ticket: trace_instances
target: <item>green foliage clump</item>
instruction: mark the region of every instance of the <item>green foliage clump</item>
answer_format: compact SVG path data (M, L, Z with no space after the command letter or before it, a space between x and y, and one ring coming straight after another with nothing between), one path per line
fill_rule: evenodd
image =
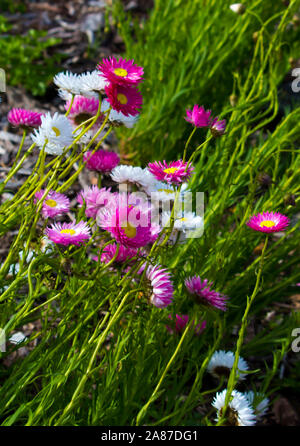
M0 16L0 28L2 35L0 38L0 67L6 71L6 81L8 85L23 87L34 95L43 95L54 74L57 72L57 67L60 63L62 56L61 54L55 54L50 57L46 55L46 51L51 47L60 43L60 39L54 38L47 38L47 31L38 31L31 28L25 36L9 34L11 27L3 16Z

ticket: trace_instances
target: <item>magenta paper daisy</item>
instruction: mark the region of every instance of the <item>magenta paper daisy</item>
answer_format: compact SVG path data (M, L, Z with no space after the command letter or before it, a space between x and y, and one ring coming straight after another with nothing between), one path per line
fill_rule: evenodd
M91 235L90 233L90 229L86 222L82 221L76 224L75 222L69 223L54 223L51 227L47 227L45 231L48 238L53 242L57 244L61 244L65 246L72 245L79 245L89 239Z
M143 101L141 93L134 87L125 87L121 85L114 84L110 84L104 88L107 95L107 99L113 109L124 114L126 116L134 116L139 114Z
M278 212L263 212L263 213L252 216L247 223L248 226L254 230L266 233L270 233L279 232L285 230L289 224L290 220L286 216L281 214Z
M77 200L82 206L85 201L86 208L85 211L86 216L90 218L90 217L95 219L98 211L106 206L110 206L113 201L114 204L115 200L114 195L110 192L110 188L103 188L99 189L98 187L94 185L83 190L78 193Z
M53 218L63 214L69 212L70 208L70 201L66 195L50 190L48 194L45 198L43 202L42 209L42 215L46 218ZM37 192L36 191L35 196L34 203L41 199L44 194L45 190L41 190Z
M203 106L199 106L195 104L192 110L187 109L186 111L187 117L186 115L185 120L192 124L196 127L206 127L210 126L211 122L211 110L205 111L204 107Z
M91 151L89 151L84 154L84 161L88 161L86 165L89 170L96 171L103 173L111 172L111 170L119 164L120 159L118 155L114 151L98 150L93 155Z
M83 96L77 95L75 97L69 113L68 117L73 123L75 127L79 126L83 122L95 116L97 113L99 106L99 99L92 97L88 98ZM101 113L93 127L96 128L100 127L104 119L104 115ZM65 105L65 109L68 110L72 101L68 100Z
M174 290L172 281L171 280L171 276L167 269L163 268L159 265L151 266L146 267L145 276L147 283L150 298L150 302L155 306L159 308L164 308L172 303ZM141 275L145 268L145 264L140 270L139 272Z
M166 326L167 330L172 334L174 334L174 332L179 333L183 332L189 320L189 316L187 315L182 315L176 314L175 317L175 321L172 316L173 315L168 315L168 318L173 322L172 326ZM202 321L204 322L198 324L195 328L195 333L196 335L200 335L206 327L206 321Z
M8 121L14 126L31 127L36 128L40 126L41 124L41 118L43 115L43 113L36 112L20 108L14 108L9 111L9 112L7 116Z
M227 311L226 305L226 301L228 297L216 291L211 289L212 283L208 283L207 279L201 281L201 278L198 276L194 276L185 280L185 285L190 294L194 295L197 302L201 304L212 306L223 311Z
M218 120L218 117L214 118L210 126L210 129L213 136L216 137L222 136L225 132L226 126L226 120Z
M124 247L126 246L119 245L118 253L114 261L117 263L123 263L131 259L137 255L137 250L135 249ZM101 262L105 263L109 263L114 257L116 253L118 245L116 244L111 244L107 246L106 246L103 251L101 255Z
M151 214L148 208L143 206L123 205L119 206L117 203L116 206L109 209L104 209L97 213L97 224L103 229L107 230L118 243L129 248L139 248L145 246L149 243L153 242L154 236L153 229L151 223Z
M164 160L163 162L157 161L153 163L148 163L148 169L150 172L157 180L178 185L184 182L188 181L194 168L194 167L185 162L181 160L175 161L168 163Z
M115 57L111 57L102 60L102 62L97 65L97 69L101 72L102 76L108 81L114 84L122 85L126 86L131 85L136 85L142 81L143 72L143 68L138 66L134 64L134 60L127 60L120 57L118 61Z

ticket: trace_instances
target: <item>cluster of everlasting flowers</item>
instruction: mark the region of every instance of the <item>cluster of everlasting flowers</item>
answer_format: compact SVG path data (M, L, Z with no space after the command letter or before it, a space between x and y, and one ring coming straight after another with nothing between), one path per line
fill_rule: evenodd
M211 115L211 110L205 110L203 106L198 106L200 105L195 104L192 110L188 109L187 108L185 120L190 123L199 128L202 127L206 127L210 128L212 134L215 138L221 136L225 133L226 125L226 120L219 120L218 117L212 118Z
M216 291L211 289L212 283L208 283L208 280L206 279L202 281L200 276L193 276L185 280L185 285L189 293L193 295L197 303L198 303L207 307L213 307L223 311L227 311L227 301L228 297Z

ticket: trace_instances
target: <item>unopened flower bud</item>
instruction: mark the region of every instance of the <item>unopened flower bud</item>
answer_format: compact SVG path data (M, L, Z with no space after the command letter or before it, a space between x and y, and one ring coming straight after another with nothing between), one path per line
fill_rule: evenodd
M258 174L257 179L258 183L262 184L260 185L267 188L271 186L272 182L272 178L266 173L264 172L262 172Z
M288 205L292 206L296 206L296 195L294 194L289 194L284 197L284 202L285 206L289 206Z
M237 14L241 15L242 14L244 13L246 9L245 5L244 5L241 3L236 3L231 5L230 4L230 9Z
M235 94L231 94L229 98L231 106L234 107L236 106L238 101L238 98Z

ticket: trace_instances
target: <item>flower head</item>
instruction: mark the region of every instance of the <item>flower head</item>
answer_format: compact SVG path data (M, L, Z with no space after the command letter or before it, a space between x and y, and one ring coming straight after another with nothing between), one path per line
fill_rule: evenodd
M45 146L45 152L54 155L62 155L64 147L69 146L73 141L73 128L69 120L64 116L56 113L51 117L50 113L48 113L41 117L42 122L40 127L30 136L33 140L41 149Z
M166 326L167 330L172 334L173 334L175 330L176 333L181 333L185 328L188 323L189 319L189 315L182 315L176 314L175 317L175 322L171 314L167 317L173 322L173 326ZM206 327L206 321L202 321L204 322L198 324L195 328L195 333L197 336L201 334Z
M195 104L192 110L187 109L186 112L187 116L185 118L186 121L192 124L196 127L206 127L210 126L211 122L211 110L205 111L204 107L203 106L199 106Z
M216 119L215 117L211 123L210 128L210 129L213 136L216 137L222 136L225 132L226 126L226 120L218 120L218 117L216 117Z
M112 171L110 175L113 181L119 183L134 184L145 189L147 189L155 180L154 178L148 170L149 169L144 169L140 167L130 166L125 165L116 166Z
M261 420L268 410L269 400L268 398L265 398L264 394L260 393L254 393L253 391L249 391L244 394L253 408L258 420Z
M123 125L128 128L130 128L134 127L134 126L138 120L139 116L137 115L134 116L130 115L126 116L122 113L112 109L109 114L109 115L108 119L112 126L118 127ZM106 112L110 107L110 106L109 102L105 99L103 99L101 106L101 110L102 112Z
M116 200L115 206L103 209L97 213L97 222L100 227L110 232L117 242L129 248L137 248L146 246L148 243L152 243L158 236L158 232L151 223L151 215L149 207L142 203L136 206L130 204L126 204L119 200Z
M118 61L115 57L111 57L102 60L102 62L97 65L97 68L100 72L103 77L108 81L114 84L122 85L126 86L131 85L136 85L142 81L143 68L138 66L134 64L134 60L127 60L120 57Z
M99 106L99 100L93 97L89 98L79 95L75 96L75 97L69 112L68 117L72 122L75 127L79 126L81 124L85 121L91 118L96 116ZM98 118L96 122L93 127L94 130L100 127L104 119L102 113ZM68 110L71 104L70 100L65 103L65 109Z
M84 202L86 206L85 213L87 217L96 218L97 212L101 209L107 206L110 206L112 202L115 203L114 195L110 191L110 187L109 189L103 188L99 189L98 187L94 185L83 190L77 195L77 200L82 206Z
M36 112L20 108L12 108L9 112L7 116L8 121L14 126L31 127L39 127L41 124L41 118L43 115L43 113Z
M148 163L148 169L157 180L178 185L184 182L188 181L194 168L193 166L189 165L181 160L175 161L168 163L164 160L163 162L157 161L153 163Z
M45 232L48 238L52 241L57 244L61 244L65 246L72 245L79 245L84 242L90 238L90 229L86 222L82 221L76 224L75 222L69 223L55 223L50 227L46 228Z
M67 93L76 95L80 94L81 90L81 86L80 77L76 74L66 71L68 72L63 72L59 73L55 76L53 81L57 87Z
M150 302L154 305L159 308L164 308L172 303L174 291L170 273L164 268L159 265L151 266L146 267L145 276L148 284L149 290ZM143 272L145 268L145 264L140 270L139 273Z
M253 426L256 422L256 417L252 408L246 396L239 392L234 389L231 394L231 399L229 402L226 412L226 420L225 425L230 426ZM211 405L217 409L217 416L216 421L219 421L223 414L227 389L225 389L221 392L217 393Z
M231 351L226 352L226 351L221 350L215 352L212 356L207 367L208 372L217 378L225 377L227 380L229 376L234 363L235 354ZM246 361L241 357L239 357L238 364L238 370L241 372L246 372L248 369L248 365ZM240 381L245 379L246 375L245 373L240 373L238 380Z
M247 223L249 227L257 231L268 233L279 232L286 229L289 224L290 220L285 216L277 212L263 212L263 213L252 216Z
M200 303L207 306L212 306L223 311L226 311L226 304L227 296L223 295L216 291L211 289L212 283L208 283L207 279L201 281L201 278L198 276L194 276L185 280L185 285L190 293L195 296L195 299Z
M134 87L127 87L120 85L114 84L110 84L104 88L107 95L107 99L111 106L113 110L123 113L126 116L134 116L138 115L143 102L141 93Z
M66 195L50 190L48 194L45 198L43 202L42 209L42 215L46 218L53 218L59 215L69 212L70 208L70 201ZM45 190L41 190L35 193L35 198L34 202L37 203L37 201L41 199L44 194Z
M89 170L96 171L103 173L111 172L111 170L117 166L120 160L120 159L116 152L104 150L98 150L93 154L89 151L85 153L83 159L88 162L86 165Z
M115 256L115 262L118 263L123 263L129 260L137 255L137 249L128 248L124 246L115 244L110 244L105 247L101 255L101 262L105 263L109 263Z
M80 93L82 96L99 98L99 93L104 95L105 91L105 87L110 83L103 78L100 74L96 69L94 71L81 74L79 79L80 83Z

